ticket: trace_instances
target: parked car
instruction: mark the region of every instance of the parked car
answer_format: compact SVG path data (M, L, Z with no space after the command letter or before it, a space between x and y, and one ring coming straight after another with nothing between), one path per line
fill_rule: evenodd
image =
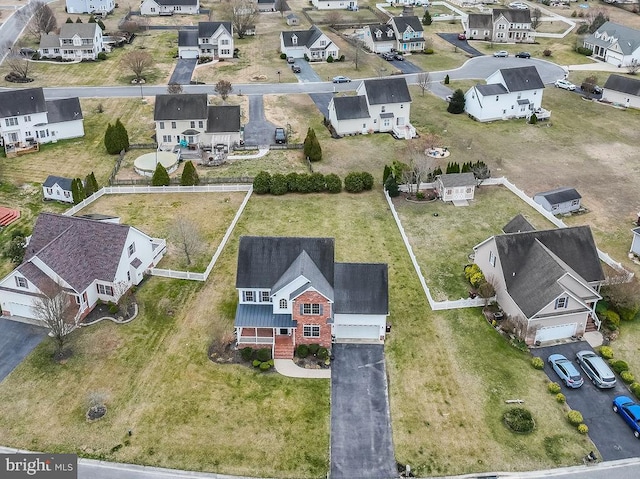
M275 143L278 144L285 144L287 141L287 137L284 128L276 128L274 138L275 136Z
M495 52L494 52L493 56L496 57L508 57L509 55L507 51L503 50Z
M463 33L459 33L457 38L459 38L457 39L463 41L467 39L465 34Z
M640 405L634 402L633 400L626 396L618 396L613 399L613 411L621 416L633 431L634 435L637 439L640 439Z
M333 77L332 82L335 83L342 83L351 82L351 79L345 76L335 76L337 77Z
M292 64L296 61L295 60L294 57L290 56L288 56L286 60L287 60L287 63Z
M578 388L583 385L584 381L577 369L570 360L569 360L564 356L560 354L553 354L548 357L548 361L549 363L567 387L574 388Z
M520 52L516 54L515 57L519 58L523 58L528 59L532 56L531 55L529 52Z
M400 61L404 61L405 60L404 56L398 53L397 53L393 55L393 59Z
M601 87L597 85L594 85L590 83L582 83L581 86L581 90L586 93L597 94L602 94L603 91Z
M571 91L575 91L576 87L576 86L567 80L561 79L559 79L554 83L555 87L565 89Z
M291 66L293 73L301 73L301 67L295 64L294 64Z
M595 386L602 389L615 387L616 383L616 377L602 357L589 350L578 351L576 356L576 360L578 364L585 373L591 380Z
M385 52L381 54L382 58L388 61L392 61L394 58L394 54L389 52Z
M520 9L524 10L525 9L529 9L529 6L526 4L522 2L513 2L509 4L509 8L514 9Z

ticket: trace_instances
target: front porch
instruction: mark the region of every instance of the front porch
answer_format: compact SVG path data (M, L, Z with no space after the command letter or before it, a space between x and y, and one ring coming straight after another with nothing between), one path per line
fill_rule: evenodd
M294 358L295 344L293 332L286 328L270 328L248 327L236 328L236 342L238 348L250 347L255 349L270 348L274 359L290 359Z

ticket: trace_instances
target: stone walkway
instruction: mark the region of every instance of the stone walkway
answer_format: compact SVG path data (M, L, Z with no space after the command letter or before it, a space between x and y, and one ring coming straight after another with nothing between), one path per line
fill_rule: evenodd
M298 378L306 378L327 379L331 378L331 369L315 369L301 368L294 363L293 360L287 359L274 359L274 366L277 372L284 376Z

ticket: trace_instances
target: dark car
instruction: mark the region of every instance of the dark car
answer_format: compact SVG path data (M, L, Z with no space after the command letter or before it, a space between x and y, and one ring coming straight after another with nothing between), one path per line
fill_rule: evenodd
M467 39L465 34L463 33L459 33L457 37L459 41L460 40L463 41Z
M515 57L519 58L523 58L527 59L531 58L531 54L528 52L520 52L516 54Z
M630 427L635 437L640 439L640 406L627 396L619 396L613 399L613 411L620 415Z
M345 76L337 76L332 79L333 84L334 83L346 83L351 82L351 79Z
M291 66L293 73L301 73L301 67L295 64Z
M404 61L405 59L403 55L397 53L393 55L393 59L400 61Z
M382 58L388 61L392 61L394 58L394 54L392 53L386 52L381 54Z
M584 82L581 86L581 90L586 93L596 94L597 95L602 94L603 90L600 86L589 83Z
M278 144L285 144L287 140L286 133L284 129L285 128L276 128L275 131L275 143Z

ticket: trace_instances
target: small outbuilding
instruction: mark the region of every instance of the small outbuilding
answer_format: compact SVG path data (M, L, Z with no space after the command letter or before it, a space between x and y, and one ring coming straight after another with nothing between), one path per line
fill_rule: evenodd
M564 214L573 212L579 210L581 207L581 195L573 188L564 187L536 194L533 199L545 209L553 214Z
M74 203L72 192L72 179L50 175L47 178L43 184L43 195L45 200L52 200L70 203Z
M470 200L474 199L475 189L477 182L474 174L470 172L465 173L455 173L439 175L436 179L436 189L440 198L444 201L455 201Z
M633 237L630 252L631 253L637 256L640 256L640 227L635 227L637 228L632 229Z
M286 15L286 21L287 25L292 26L298 26L300 23L298 16L293 13L291 13Z

